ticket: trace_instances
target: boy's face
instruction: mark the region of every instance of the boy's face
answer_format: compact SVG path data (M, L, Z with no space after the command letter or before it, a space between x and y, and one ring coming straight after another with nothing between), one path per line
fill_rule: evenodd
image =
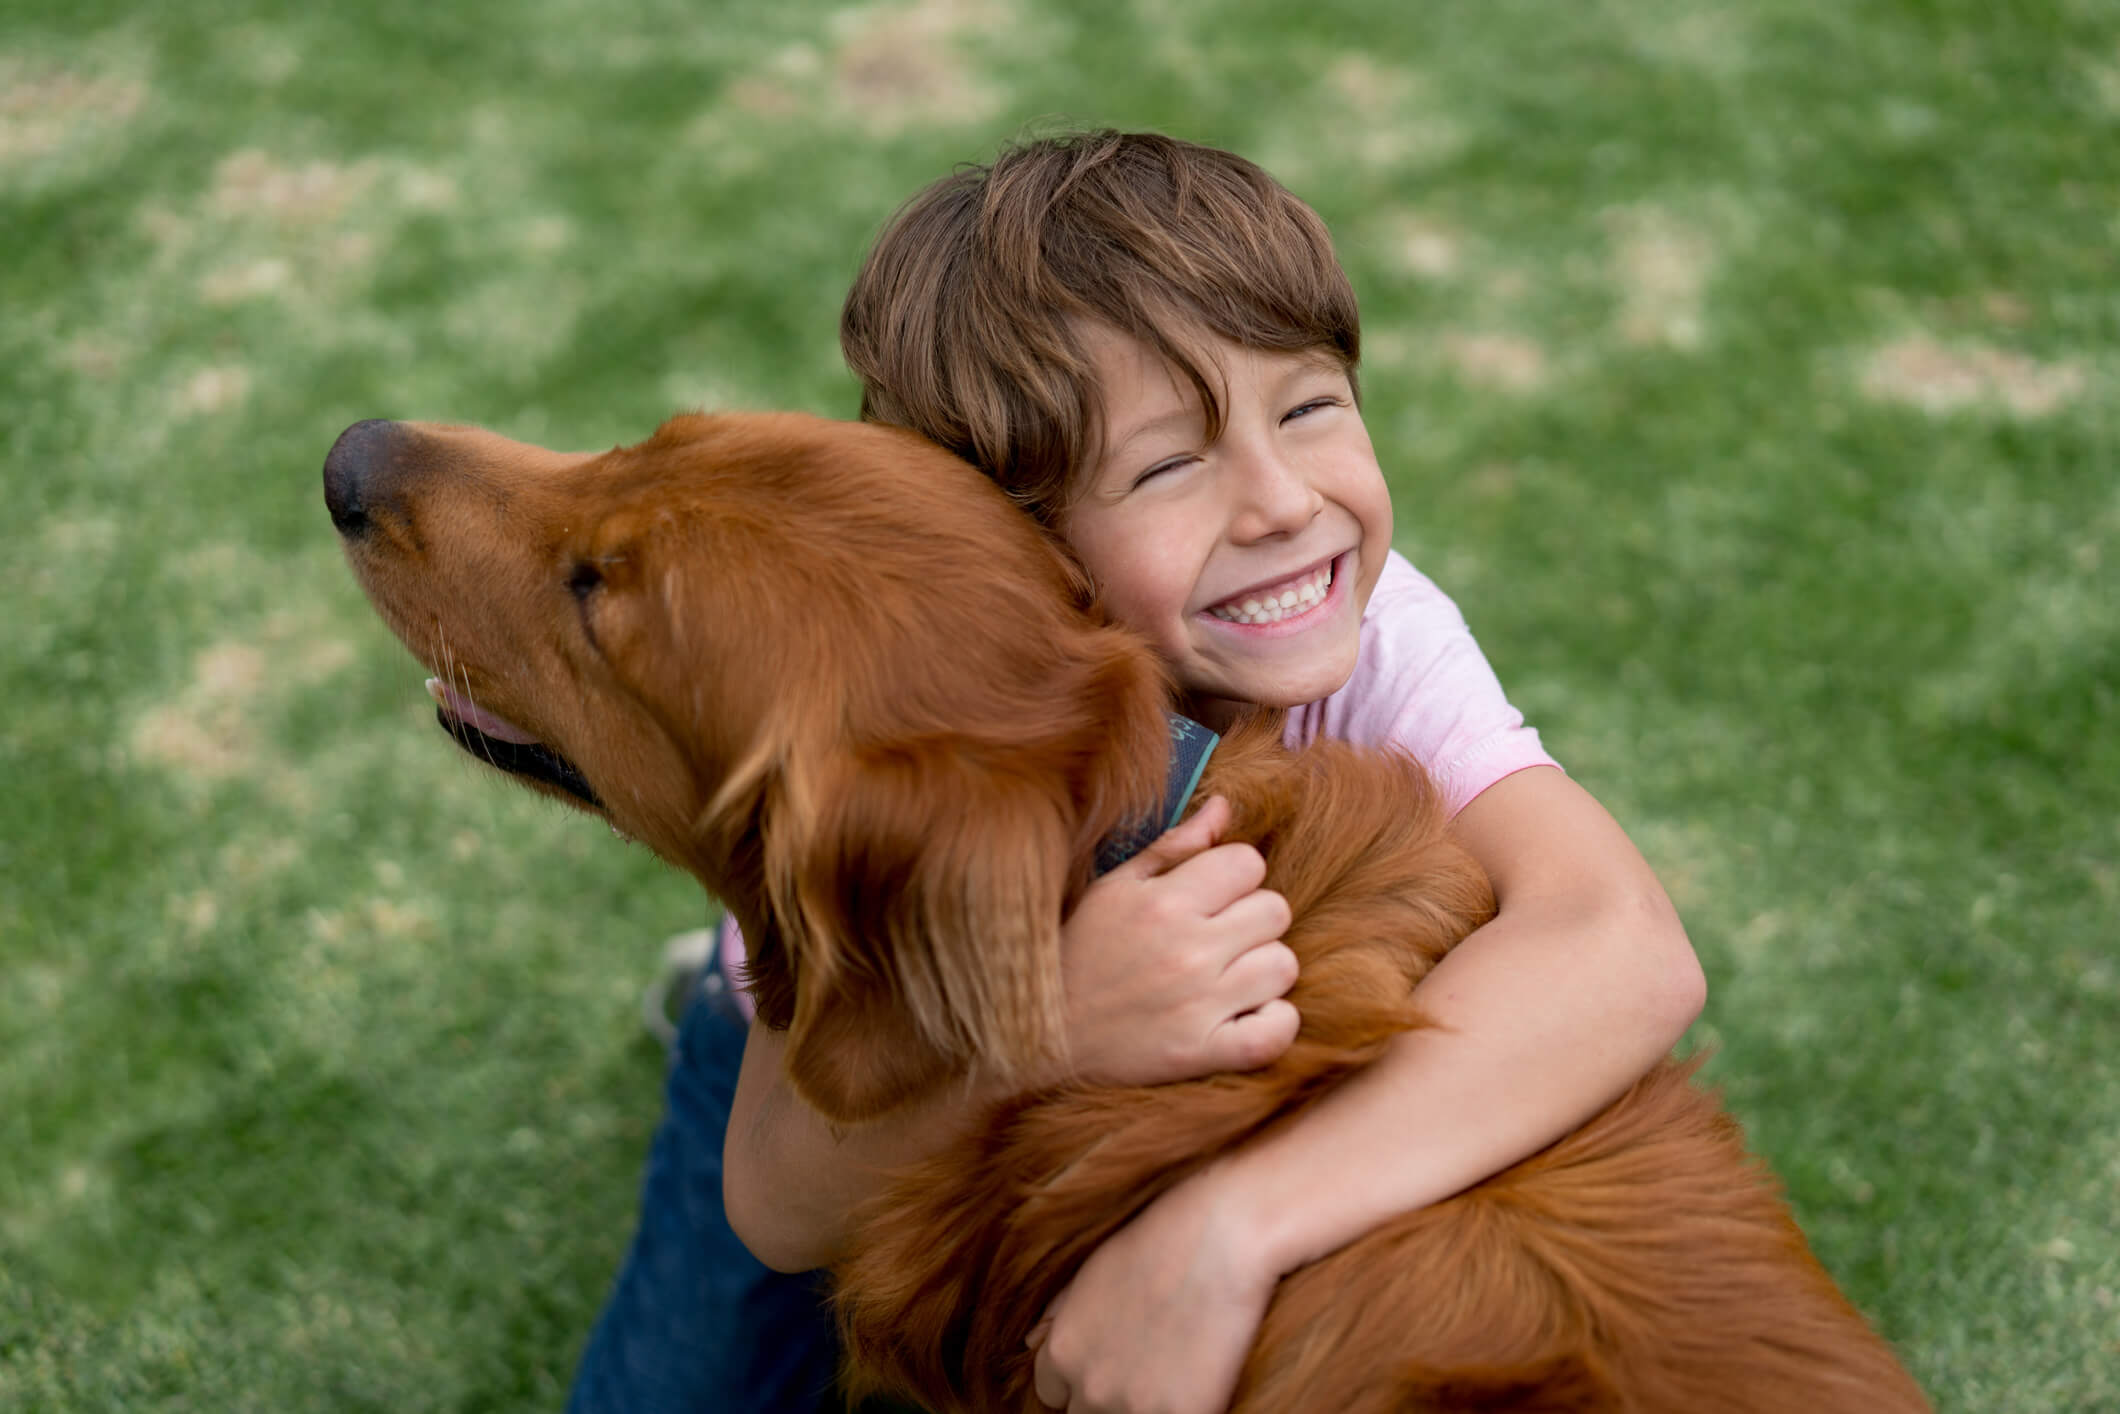
M1360 617L1385 563L1392 536L1391 501L1346 374L1329 355L1261 352L1211 337L1198 344L1203 371L1223 384L1224 427L1209 444L1200 400L1184 377L1139 341L1097 325L1085 332L1102 400L1103 442L1058 528L1092 575L1114 617L1149 638L1213 725L1223 725L1239 705L1295 706L1322 698L1343 685L1355 667Z

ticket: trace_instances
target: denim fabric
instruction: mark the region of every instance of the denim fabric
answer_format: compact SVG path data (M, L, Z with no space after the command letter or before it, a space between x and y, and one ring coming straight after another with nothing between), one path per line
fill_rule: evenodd
M685 1012L668 1078L666 1115L654 1140L643 1188L639 1228L609 1301L585 1350L568 1405L569 1414L804 1414L814 1410L843 1411L843 1400L831 1392L838 1346L819 1273L790 1276L771 1271L753 1258L727 1224L722 1198L722 1148L746 1037L746 1026L712 968L705 986Z

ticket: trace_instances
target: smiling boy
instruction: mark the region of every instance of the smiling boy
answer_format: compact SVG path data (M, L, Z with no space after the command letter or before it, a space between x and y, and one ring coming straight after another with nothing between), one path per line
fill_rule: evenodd
M1322 700L1346 684L1356 667L1361 619L1391 551L1392 506L1345 369L1325 353L1274 354L1211 339L1206 363L1222 378L1220 427L1208 437L1199 397L1141 342L1100 324L1085 326L1081 338L1101 394L1102 454L1056 522L1062 537L1091 572L1107 611L1149 639L1184 686L1200 719L1220 729L1248 704L1294 706Z

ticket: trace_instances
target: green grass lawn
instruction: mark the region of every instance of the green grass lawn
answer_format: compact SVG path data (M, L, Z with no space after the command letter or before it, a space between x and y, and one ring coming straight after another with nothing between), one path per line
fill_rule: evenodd
M339 559L317 473L335 433L362 416L451 418L570 448L633 440L686 406L854 410L835 344L836 306L869 238L912 189L1037 120L1155 126L1255 156L1325 213L1365 303L1367 415L1398 499L1400 545L1461 601L1508 688L1564 762L1626 823L1676 896L1709 971L1711 1071L1787 1183L1820 1253L1948 1411L2120 1409L2120 203L2120 11L2106 0L1428 5L929 0L837 10L795 3L172 5L17 0L0 19L0 694L0 1410L501 1410L555 1408L625 1240L660 1067L634 1012L663 935L703 918L697 890L589 823L483 775L432 727L416 667L372 616Z

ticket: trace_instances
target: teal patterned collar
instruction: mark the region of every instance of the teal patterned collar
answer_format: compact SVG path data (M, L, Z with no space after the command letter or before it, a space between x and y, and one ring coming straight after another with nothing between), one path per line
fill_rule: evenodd
M1095 862L1096 874L1103 875L1135 855L1182 818L1220 736L1209 728L1180 714L1165 712L1170 731L1171 755L1165 791L1160 808L1131 825L1114 832L1099 845Z

